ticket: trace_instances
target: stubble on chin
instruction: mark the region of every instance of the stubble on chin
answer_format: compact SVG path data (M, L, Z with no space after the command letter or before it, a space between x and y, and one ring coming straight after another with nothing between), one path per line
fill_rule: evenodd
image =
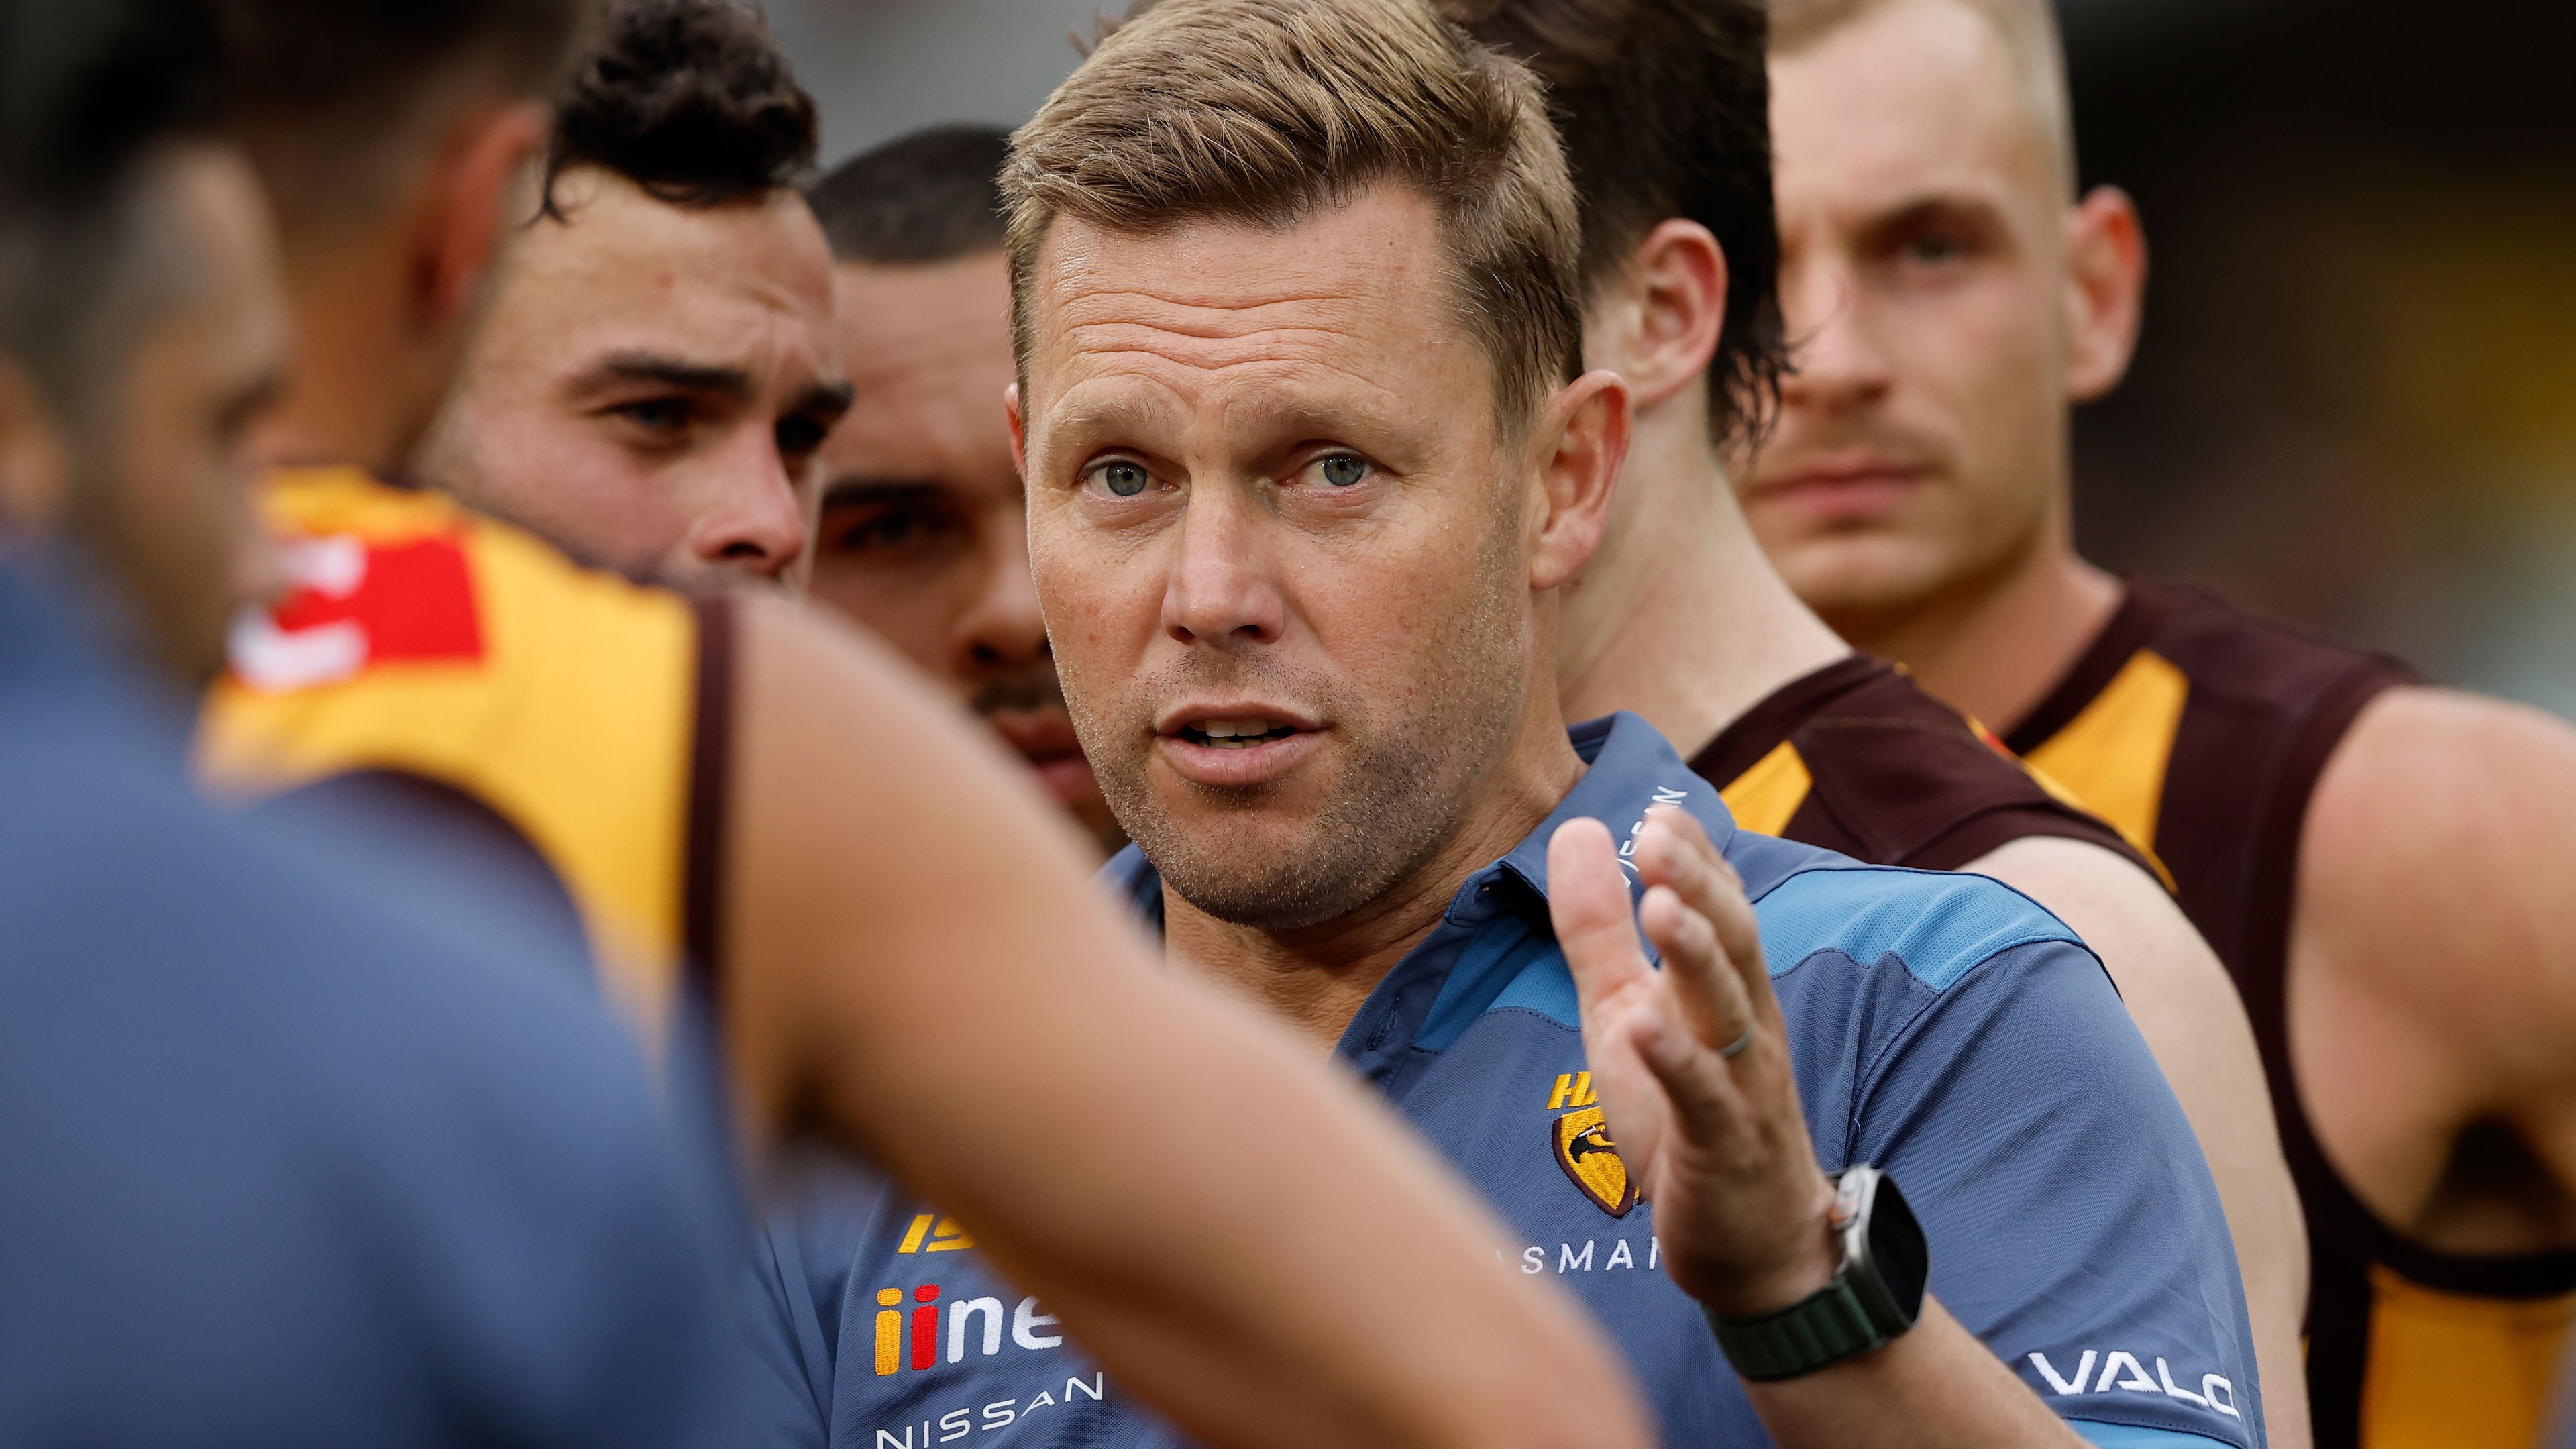
M1392 711L1346 700L1346 691L1306 683L1288 696L1324 705L1336 735L1331 757L1305 766L1331 769L1321 802L1282 831L1258 828L1279 810L1280 785L1221 790L1174 779L1159 796L1149 778L1151 735L1140 732L1110 760L1094 757L1095 773L1114 814L1169 887L1200 912L1233 925L1270 932L1302 931L1366 909L1428 865L1460 829L1475 807L1475 782L1508 744L1525 702L1527 656L1517 554L1496 554L1481 565L1477 602L1452 630Z

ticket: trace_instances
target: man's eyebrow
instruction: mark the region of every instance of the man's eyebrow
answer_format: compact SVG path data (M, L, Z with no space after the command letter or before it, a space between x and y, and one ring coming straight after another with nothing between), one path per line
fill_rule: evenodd
M1048 419L1053 428L1081 436L1133 434L1144 431L1164 416L1164 409L1155 403L1128 396L1074 403Z
M1971 193L1945 191L1909 197L1879 212L1868 224L1869 230L1880 233L1895 232L1937 221L1953 221L1982 226L2000 225L2003 209L1989 197Z
M682 390L716 395L735 401L747 401L753 393L753 381L747 369L702 363L644 351L620 351L605 356L577 377L575 388L586 389L615 384L657 384Z

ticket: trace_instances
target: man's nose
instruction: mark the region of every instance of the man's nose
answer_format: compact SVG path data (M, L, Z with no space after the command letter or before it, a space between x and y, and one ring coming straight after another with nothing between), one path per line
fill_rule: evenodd
M1015 503L993 509L985 520L985 572L970 603L958 619L952 638L953 665L962 677L1022 672L1048 656L1048 639L1027 553L1025 508Z
M1276 641L1284 631L1285 603L1269 572L1265 546L1264 512L1240 487L1194 487L1178 529L1177 552L1167 579L1162 622L1167 635L1184 643L1201 643L1222 648Z
M689 572L731 572L764 579L781 579L798 562L807 544L808 528L804 499L784 459L763 439L760 446L747 448L718 464L722 471L712 478L700 515L693 521L685 547Z
M1794 371L1782 379L1782 402L1789 407L1834 413L1869 406L1884 398L1893 378L1878 329L1881 320L1851 266L1821 262L1798 268L1782 289L1784 319L1793 350Z

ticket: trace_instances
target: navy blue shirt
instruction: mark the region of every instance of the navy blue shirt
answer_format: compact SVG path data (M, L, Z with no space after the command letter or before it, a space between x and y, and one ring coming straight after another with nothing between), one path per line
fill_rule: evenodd
M0 570L0 1145L0 1444L175 1446L683 1445L736 1443L739 1348L707 1186L660 1116L641 1057L598 999L578 960L547 954L469 915L423 856L403 882L377 881L350 863L373 847L222 816L191 793L175 714L115 670L82 629L64 569L21 559Z
M2105 1448L2264 1443L2242 1288L2214 1183L2183 1115L2097 960L2064 925L2012 889L1985 878L1862 866L1835 854L1737 830L1720 800L1643 721L1623 714L1572 731L1589 770L1548 822L1460 887L1439 927L1388 974L1349 1025L1337 1054L1421 1129L1515 1229L1525 1247L1504 1268L1554 1278L1585 1303L1627 1355L1674 1445L1760 1445L1770 1442L1695 1304L1664 1274L1650 1206L1636 1202L1604 1133L1584 1061L1574 986L1547 922L1546 844L1560 822L1601 819L1628 845L1656 802L1691 810L1740 873L1755 903L1817 1155L1828 1172L1866 1161L1890 1171L1918 1212L1931 1245L1931 1292L2081 1434ZM1173 1438L1064 1339L1042 1306L997 1278L962 1226L851 1168L808 1181L774 1224L758 1287L774 1331L767 1350L776 1442L891 1449L935 1445L1161 1445ZM1160 880L1132 848L1106 874L1149 920L1161 919ZM1403 1315L1352 1282L1352 1313Z

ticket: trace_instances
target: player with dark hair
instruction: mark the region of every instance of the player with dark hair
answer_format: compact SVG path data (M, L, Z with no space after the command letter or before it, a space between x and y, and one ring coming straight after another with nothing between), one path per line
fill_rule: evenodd
M996 126L948 125L921 130L884 143L837 166L807 192L837 260L889 267L930 265L1001 250L1005 242L1003 206L998 177L1009 148L1009 132Z
M2045 0L1776 0L1772 74L1785 311L1801 346L1777 433L1733 475L1755 533L1804 600L1855 642L1905 663L1927 689L1993 723L2015 749L2156 852L2249 1006L2312 1249L2306 1368L2318 1444L2528 1446L2538 1435L2552 1371L2576 1313L2576 831L2576 730L2536 710L2429 686L2393 661L2313 638L2185 586L2113 577L2085 561L2074 544L2070 408L2117 387L2136 343L2148 258L2136 206L2114 186L2080 187L2061 39Z
M31 1446L473 1445L694 1446L725 1442L734 1417L717 1226L700 1212L718 1167L678 1152L636 1052L566 958L543 951L434 855L409 846L401 882L374 868L383 832L314 838L213 812L191 790L169 684L215 667L227 614L275 576L249 505L248 425L282 380L290 334L265 200L241 155L215 138L220 46L196 0L0 0L0 1101L0 1443Z
M558 94L536 219L513 242L495 285L490 314L422 461L427 475L477 508L536 530L595 563L675 582L730 576L792 581L806 556L816 450L851 400L832 339L830 256L797 189L816 153L816 114L753 10L726 0L633 0L612 10L607 35Z
M2191 1118L2222 1189L2266 1368L2280 1378L2296 1372L2303 1260L2295 1199L2265 1105L2264 1078L2242 1007L2214 957L2173 904L2140 849L2036 780L1987 734L1883 662L1855 653L1798 600L1763 555L1728 485L1721 450L1760 435L1784 367L1772 201L1764 12L1752 0L1448 0L1472 30L1539 69L1583 199L1588 359L1630 382L1636 432L1600 550L1569 598L1557 669L1572 718L1630 708L1687 746L1694 770L1721 790L1740 824L1883 864L1979 872L2014 884L2068 922L2099 952ZM2270 1404L2274 1431L2297 1443L2296 1396Z
M378 49L373 36L410 33L419 0L225 0L236 13L296 12L292 43L385 57L380 71L309 92L270 83L249 135L277 190L307 354L273 435L312 467L279 475L266 494L298 587L241 638L206 723L208 765L235 790L293 797L377 780L443 801L542 870L597 954L602 979L664 1057L685 1059L692 1005L709 1007L736 1118L763 1140L810 1132L864 1153L963 1222L1031 1297L1198 1434L1226 1444L1636 1442L1620 1377L1570 1310L1492 1274L1486 1248L1500 1230L1347 1088L1239 1008L1152 966L1090 884L1075 836L901 665L863 640L762 597L694 601L579 568L526 532L369 475L406 455L464 338L520 172L544 143L546 67L494 64L524 22L454 6L442 44ZM570 223L539 222L534 238L584 229L584 205L628 184L571 166L557 180ZM1354 1323L1341 1280L1352 1272L1423 1307ZM343 171L364 155L373 189L304 184ZM694 220L677 206L629 197L630 219ZM1413 1348L1425 1332L1469 1350L1426 1361ZM275 75L271 54L253 47L245 69ZM803 208L793 193L733 205Z
M810 597L866 626L948 687L1036 770L1048 790L1107 850L1123 843L1066 714L1028 566L1024 499L999 405L1013 375L998 174L1009 140L998 128L944 127L900 138L846 162L807 193L835 253L837 326L857 398L826 441Z
M632 0L614 9L610 40L589 55L555 100L555 122L545 161L549 209L554 184L572 167L595 167L623 177L656 198L696 209L761 198L793 184L814 159L816 116L812 100L796 83L784 57L772 46L756 11L729 3L694 3L690 0Z

